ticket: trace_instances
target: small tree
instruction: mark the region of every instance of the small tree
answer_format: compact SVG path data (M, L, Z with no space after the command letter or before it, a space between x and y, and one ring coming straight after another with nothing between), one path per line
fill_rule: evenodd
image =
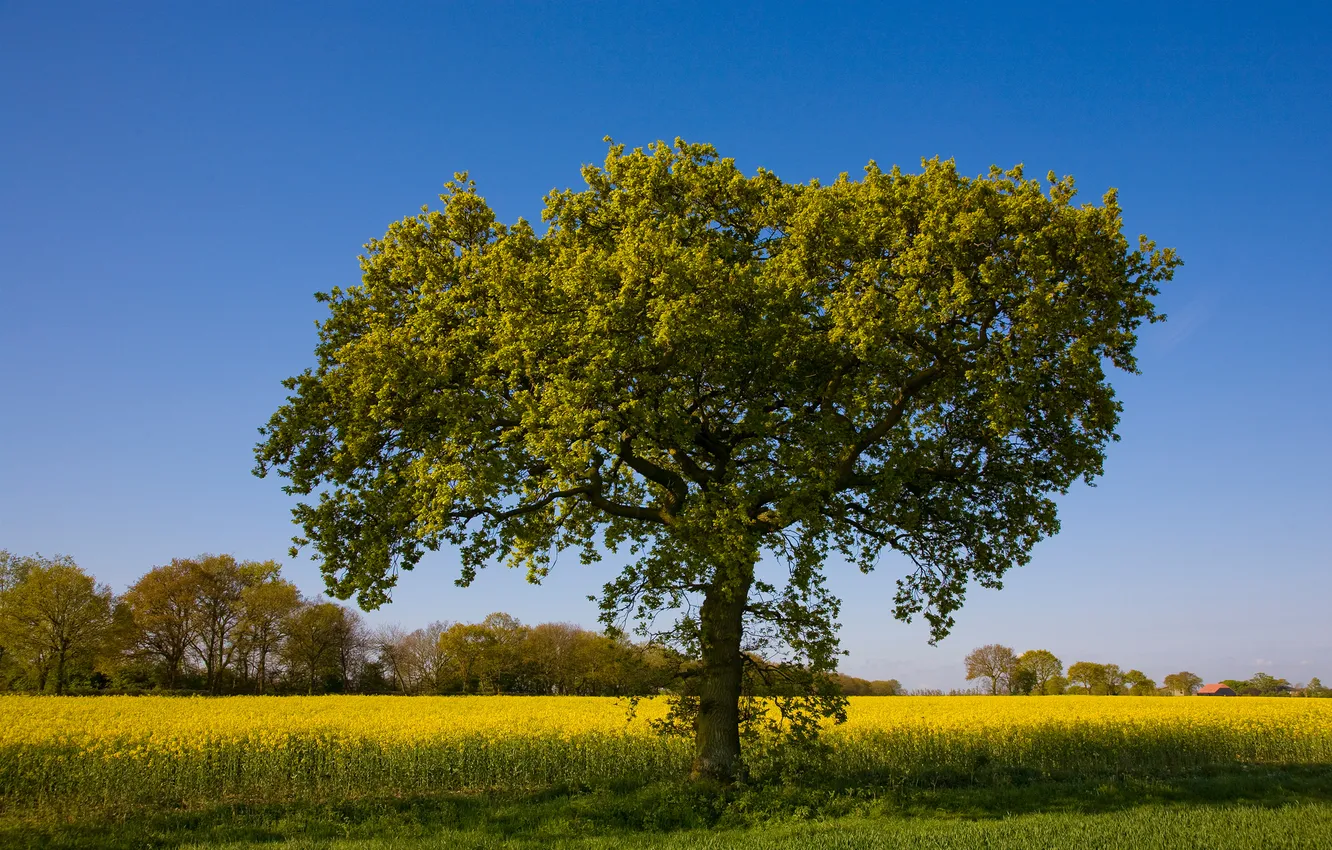
M1120 695L1124 693L1126 684L1126 673L1116 664L1102 664L1104 693L1108 695Z
M1123 685L1127 686L1129 694L1135 696L1157 696L1157 687L1155 681L1147 676L1141 671L1134 669L1123 674Z
M192 562L176 558L170 564L154 567L139 578L126 592L125 599L130 609L133 625L131 644L133 653L158 666L163 684L172 689L177 687L198 627L198 598Z
M985 680L992 695L1008 692L1012 675L1017 665L1017 658L1012 648L997 644L991 644L974 649L965 659L967 680L980 679Z
M1289 693L1292 687L1289 681L1283 678L1278 678L1262 672L1258 672L1247 681L1250 689L1256 690L1258 695L1267 696L1285 695Z
M242 651L253 660L257 693L263 694L271 677L270 661L278 655L284 635L284 626L301 605L300 594L295 585L273 574L244 588L241 597L242 615L236 627L237 641Z
M1046 693L1047 684L1054 678L1063 675L1063 664L1052 652L1042 649L1025 651L1017 660L1017 665L1020 670L1029 671L1031 678L1031 686L1026 693L1042 694Z
M588 653L584 646L584 630L568 623L544 623L532 627L527 633L524 645L525 666L529 669L533 690L538 693L571 694L577 692L580 681L586 678L586 665Z
M1041 692L1046 695L1061 695L1067 692L1069 681L1066 677L1061 675L1056 675L1047 680Z
M439 635L437 642L443 665L460 682L462 693L480 692L485 686L482 675L483 660L493 637L482 624L468 623L455 623Z
M1183 671L1171 674L1164 677L1163 683L1173 694L1189 696L1195 695L1204 682L1202 678L1188 671Z
M1011 676L1009 686L1009 693L1013 695L1030 695L1037 687L1037 681L1035 673L1031 670L1019 665L1015 669Z
M287 635L282 650L292 682L298 685L304 679L306 694L313 694L328 677L340 677L339 652L345 626L345 611L341 606L328 602L302 605L288 620L284 629Z
M237 630L243 620L245 592L248 588L278 578L280 567L275 561L257 562L238 562L233 556L204 554L188 562L196 597L196 626L192 649L204 668L209 691L214 694L221 693L224 675L230 667L237 648Z
M479 680L479 688L484 691L499 694L512 689L521 677L525 663L521 648L528 635L528 628L511 615L501 612L496 612L487 616L479 625L483 638L480 652L477 658L476 673Z
M1068 668L1067 676L1070 684L1081 687L1088 694L1106 693L1106 672L1105 665L1091 662L1076 662Z
M371 637L362 617L357 611L341 606L337 606L342 615L334 628L334 651L342 692L350 692L360 679L369 661L369 652L371 645Z
M18 664L26 669L37 689L44 690L51 684L56 694L65 694L72 669L80 663L90 666L112 634L113 622L113 596L108 586L98 584L68 557L44 558L37 556L23 566L21 576L0 595L0 643L9 648Z
M5 592L23 579L30 568L39 559L14 554L6 550L0 549L0 606L2 606ZM13 648L7 645L8 638L0 627L0 687L11 678L11 671L17 669Z
M1238 695L1258 695L1258 689L1252 687L1248 680L1224 679L1220 682L1228 687Z
M406 632L399 625L385 625L377 629L372 636L372 645L379 663L395 689L404 694L415 692L419 679L414 657L409 651Z
M443 693L453 679L448 659L440 646L440 638L450 628L450 624L434 622L423 628L408 632L397 626L382 627L371 637L371 643L386 674L396 689L405 694Z
M896 696L901 695L905 692L899 681L894 679L884 680L868 680L861 678L838 674L837 681L843 693L849 696Z

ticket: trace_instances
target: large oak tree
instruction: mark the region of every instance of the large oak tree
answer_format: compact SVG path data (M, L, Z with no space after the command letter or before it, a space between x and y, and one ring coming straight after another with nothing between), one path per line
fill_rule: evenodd
M749 177L712 148L679 142L631 150L613 144L603 166L582 169L587 188L548 194L542 233L525 221L502 225L464 174L446 186L441 209L403 219L366 247L361 284L320 295L331 311L320 327L316 366L286 382L292 393L263 430L256 471L288 477L305 543L315 548L332 592L372 607L387 601L398 571L413 567L427 550L458 546L464 585L488 562L518 564L540 581L560 548L576 547L591 561L606 549L630 552L629 564L601 595L606 621L668 609L682 612L672 635L697 659L696 775L726 779L738 766L741 683L752 636L780 644L807 669L828 669L835 649L836 602L824 590L822 564L830 548L869 571L886 549L906 556L892 611L901 619L923 614L937 639L948 631L970 581L991 587L1058 526L1053 495L1099 474L1120 414L1106 368L1134 371L1135 330L1157 316L1151 299L1179 262L1171 251L1127 243L1113 191L1098 205L1075 205L1073 180L1028 181L1020 168L965 178L950 161L928 161L918 175L868 165L862 178L790 185L764 169ZM765 552L789 573L780 583L755 570Z

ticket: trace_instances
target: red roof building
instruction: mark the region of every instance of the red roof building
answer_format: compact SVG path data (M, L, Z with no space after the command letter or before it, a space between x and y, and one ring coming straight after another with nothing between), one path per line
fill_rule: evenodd
M1205 684L1198 690L1197 695L1202 696L1236 696L1236 692L1227 685L1221 683Z

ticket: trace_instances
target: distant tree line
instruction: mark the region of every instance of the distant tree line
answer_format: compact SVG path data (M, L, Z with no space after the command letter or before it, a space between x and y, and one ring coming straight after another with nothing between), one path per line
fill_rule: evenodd
M1183 671L1166 675L1159 687L1157 682L1138 669L1123 670L1118 664L1078 661L1065 670L1061 660L1048 650L1036 649L1017 654L1012 648L998 644L989 644L972 650L964 660L967 680L979 680L983 685L981 692L997 695L1050 695L1073 694L1147 696L1195 695L1204 683L1202 678L1191 672ZM1325 688L1316 677L1306 685L1295 685L1264 673L1258 673L1248 680L1221 680L1238 694L1258 696L1289 696L1332 697L1332 688Z
M282 575L276 561L240 561L229 555L203 555L154 567L118 596L66 557L19 556L0 549L0 690L53 692L256 694L331 693L629 695L692 692L692 663L674 651L562 623L525 624L500 611L476 623L436 622L411 631L395 626L370 628L357 610L328 601L307 599ZM991 643L966 656L967 680L980 680L980 687L948 693L1185 695L1196 693L1204 680L1186 671L1165 676L1161 687L1140 671L1082 661L1067 667L1050 651L1038 649L1017 654L1009 647ZM1237 694L1332 696L1316 678L1301 687L1260 672L1247 680L1224 680ZM781 694L792 672L751 653L746 668L751 694ZM837 673L833 678L845 695L943 695L941 690L905 690L896 679L873 681Z
M215 694L305 694L326 693L635 695L679 687L680 660L668 652L559 622L528 627L506 613L494 613L478 623L434 623L411 632L397 627L370 628L356 610L332 602L307 599L281 575L277 562L239 561L230 555L204 555L153 567L118 597L66 557L18 556L0 549L0 689L51 692L185 692Z
M896 696L905 695L909 693L897 679L879 680L868 680L838 673L834 675L834 679L840 687L843 694L847 696Z
M315 694L322 693L634 695L690 691L690 662L674 651L562 623L524 624L506 613L493 613L477 623L436 622L411 631L395 626L370 628L357 610L328 601L306 599L272 561L239 561L230 555L202 555L153 567L118 597L67 557L18 556L0 549L0 689L58 693L93 693ZM788 671L753 654L747 667L753 694L782 694ZM839 674L834 678L849 695L894 695L904 692L897 680L873 681Z

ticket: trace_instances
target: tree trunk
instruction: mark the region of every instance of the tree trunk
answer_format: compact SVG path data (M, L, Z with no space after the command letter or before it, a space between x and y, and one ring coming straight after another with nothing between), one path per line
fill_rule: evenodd
M65 689L66 669L66 651L63 647L58 651L57 658L56 672L55 693L58 695L63 695Z
M695 756L691 772L692 779L707 779L726 783L735 779L740 754L739 713L743 667L741 648L744 612L753 575L753 564L724 570L719 568L700 610L700 645L703 668L700 677L699 706L696 720Z

